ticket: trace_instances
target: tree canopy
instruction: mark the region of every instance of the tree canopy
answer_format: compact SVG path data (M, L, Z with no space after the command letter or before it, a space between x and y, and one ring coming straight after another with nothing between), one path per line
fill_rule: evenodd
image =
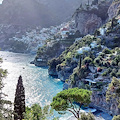
M114 116L112 120L120 120L120 115L116 116Z
M3 87L4 87L3 80L7 75L7 70L2 70L4 69L0 68L0 120L8 119L11 120L12 118L12 103L9 101L8 100L4 100L5 95L6 96L2 91ZM3 62L1 57L0 59L0 63L2 63Z
M53 109L50 109L50 106L48 105L42 108L41 107L39 104L34 104L30 107L26 107L26 112L24 114L24 120L47 120L47 118L52 116L53 114ZM57 118L52 119L55 120L57 120Z
M17 120L17 119L22 120L24 118L23 114L25 111L25 92L22 80L22 79L21 75L18 80L16 91L15 95L14 106L14 113L15 111L14 119Z
M56 112L57 110L59 114L65 114L67 110L68 111L71 112L78 120L80 117L80 110L82 106L82 105L86 106L91 102L90 99L92 92L84 89L75 88L71 88L73 89L64 90L59 93L54 97L52 102L51 104L52 108L56 110ZM74 103L78 103L79 105L79 107L76 107L78 106Z

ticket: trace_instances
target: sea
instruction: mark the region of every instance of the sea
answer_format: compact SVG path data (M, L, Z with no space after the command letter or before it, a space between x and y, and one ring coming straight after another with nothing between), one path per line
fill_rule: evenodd
M36 103L40 104L41 107L43 107L46 105L50 105L51 101L52 103L52 98L58 93L63 90L63 85L64 83L57 78L48 75L48 67L38 67L32 64L29 63L34 60L35 56L36 55L28 54L16 53L5 51L0 51L0 58L4 59L3 60L3 63L0 64L0 68L6 69L8 73L6 78L3 79L4 86L3 91L7 96L6 95L5 99L10 100L13 104L14 102L15 94L17 82L20 75L22 76L23 84L25 88L25 94L26 106L30 106L29 107ZM77 120L69 113L68 113L65 115L60 115L55 111L54 110L54 115L55 117L59 117L59 120ZM100 112L95 115L98 116L102 114L102 116L104 119L99 118L95 120L113 120L111 119L113 118L106 113ZM48 120L52 120L51 118ZM83 110L86 111L88 110Z

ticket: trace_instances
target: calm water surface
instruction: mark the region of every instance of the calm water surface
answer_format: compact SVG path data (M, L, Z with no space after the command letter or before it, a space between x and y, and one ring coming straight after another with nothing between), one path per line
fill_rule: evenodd
M14 98L16 86L18 79L19 76L22 75L24 87L25 87L26 103L26 105L30 105L29 106L35 103L39 103L42 107L43 106L47 104L51 104L50 103L52 100L53 96L54 96L59 92L62 90L63 84L60 80L52 77L48 75L48 69L46 68L37 67L28 63L34 59L35 56L26 54L21 54L9 52L4 52L0 51L0 57L4 58L3 59L3 63L1 64L2 68L7 69L8 73L7 77L8 78L4 79L5 86L3 90L8 96L7 99L11 100L13 103L14 99Z
M45 68L37 67L28 63L34 59L35 56L27 54L21 54L9 52L6 52L0 51L0 57L4 58L3 59L3 63L1 64L2 68L7 69L8 73L7 78L4 79L4 82L5 86L3 90L3 92L7 94L8 95L6 99L10 100L10 101L14 102L14 99L16 86L18 79L19 76L22 75L24 87L25 87L26 103L27 106L30 106L35 103L39 103L42 107L46 105L51 103L52 99L56 94L62 90L63 86L63 82L62 82L58 79L52 77L48 75L48 68ZM60 120L68 120L69 117L70 119L71 114L69 114L61 116L56 113L58 112L55 112L55 116L59 116L60 118ZM112 117L105 113L104 112L103 117L107 120L112 120ZM102 114L101 112L100 114Z

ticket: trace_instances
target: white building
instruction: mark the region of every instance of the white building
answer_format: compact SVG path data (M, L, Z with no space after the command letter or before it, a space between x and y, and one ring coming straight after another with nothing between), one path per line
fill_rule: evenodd
M80 54L81 54L85 51L90 51L92 49L89 47L83 47L81 48L80 48L76 51Z

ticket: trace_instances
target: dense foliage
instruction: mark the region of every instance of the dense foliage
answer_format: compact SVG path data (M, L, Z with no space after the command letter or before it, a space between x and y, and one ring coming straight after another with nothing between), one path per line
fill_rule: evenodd
M3 80L6 76L7 74L7 70L2 70L4 69L0 68L0 120L8 120L6 119L12 120L12 103L9 101L8 100L4 100L4 97L6 96L2 91L3 86L4 88ZM0 63L2 63L2 59L0 57Z
M112 120L120 120L120 115L116 116L114 116Z
M50 106L48 105L43 108L40 108L42 107L38 104L34 104L30 107L26 107L26 112L24 114L24 120L45 120L49 117L53 115L53 109L50 109ZM55 119L57 120L57 118Z
M109 103L112 99L115 99L116 100L118 104L118 108L120 108L120 80L114 77L113 78L110 84L109 83L108 91L106 93L106 99Z
M91 113L85 114L87 113L81 113L81 118L78 120L95 120L95 118L93 114Z
M22 80L22 79L21 75L18 80L16 91L15 95L14 106L14 119L17 120L17 119L22 120L24 118L23 114L25 111L25 92Z
M71 88L73 89L64 90L59 93L53 98L53 102L51 104L52 108L56 110L57 111L59 112L57 113L63 114L67 112L65 111L67 111L71 112L78 120L80 117L80 112L81 106L84 106L82 105L87 106L91 101L90 102L90 97L92 93L92 92L87 90L76 88ZM74 103L78 103L79 105L79 107L75 105L77 104Z

